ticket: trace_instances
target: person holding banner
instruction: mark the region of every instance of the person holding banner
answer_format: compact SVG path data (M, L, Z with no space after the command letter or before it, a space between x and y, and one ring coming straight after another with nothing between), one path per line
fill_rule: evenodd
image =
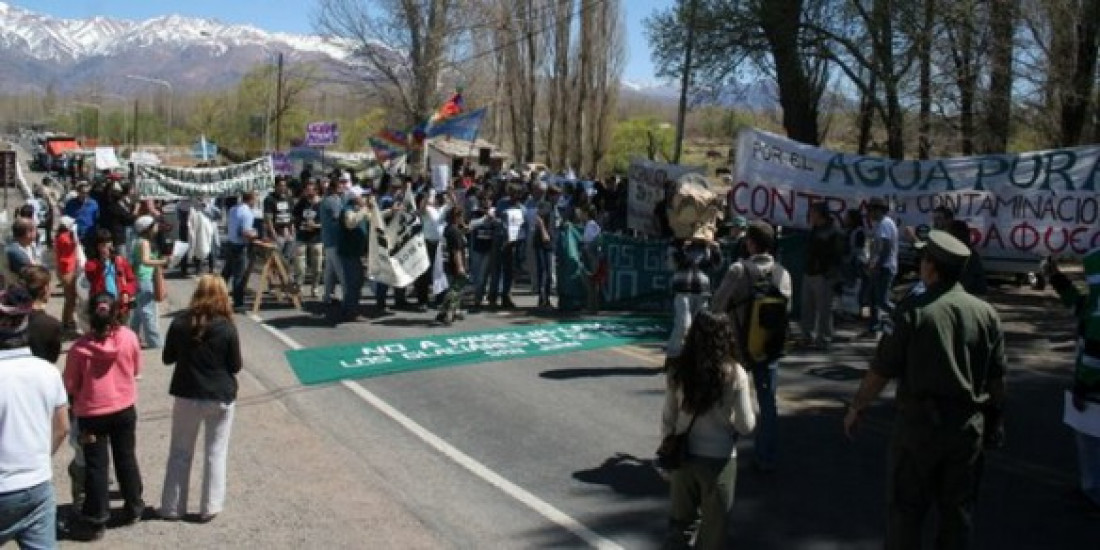
M341 305L341 320L349 322L356 322L362 320L358 313L358 309L364 282L364 270L362 261L367 245L368 229L367 224L368 214L363 189L355 185L347 192L344 210L341 215L342 232L337 248L344 274L343 298Z
M445 204L441 207L436 205L437 199L436 189L432 188L426 194L422 193L417 197L417 206L421 219L426 247L431 267L416 280L415 287L421 310L425 311L435 300L435 296L429 296L437 249L443 236L443 229L446 224L445 220L455 205L454 194L450 191L444 194Z
M899 235L897 224L888 216L889 206L882 197L872 197L868 203L867 208L873 225L869 266L870 301L870 324L863 336L877 338L882 329L882 316L891 312L893 307L890 301L890 294L895 276L898 270L898 255Z
M711 295L712 289L709 273L723 265L723 255L718 244L701 233L688 239L670 244L668 250L668 262L673 271L671 282L671 288L674 293L673 304L673 326L666 349L665 371L669 370L680 357L684 343L684 339L691 325L691 320L699 310L705 308Z

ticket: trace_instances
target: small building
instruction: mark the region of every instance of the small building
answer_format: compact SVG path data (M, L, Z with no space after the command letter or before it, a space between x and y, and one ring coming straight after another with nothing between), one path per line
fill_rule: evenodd
M439 165L450 165L450 174L459 175L465 169L473 169L479 173L487 171L501 172L510 156L494 144L482 139L478 139L474 142L453 138L443 138L430 139L424 146L430 174L433 167Z

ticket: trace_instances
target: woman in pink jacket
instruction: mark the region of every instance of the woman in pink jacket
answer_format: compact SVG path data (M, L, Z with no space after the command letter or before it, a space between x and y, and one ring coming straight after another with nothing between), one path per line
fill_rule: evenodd
M145 507L142 498L142 483L135 452L137 377L141 369L141 348L136 334L121 323L118 301L108 293L99 293L89 301L90 330L73 344L68 353L63 378L78 422L79 437L86 463L85 490L86 496L81 513L83 521L74 534L77 538L95 540L103 537L106 522L110 517L108 482L109 451L114 458L115 472L125 503L123 521L128 524L141 519Z

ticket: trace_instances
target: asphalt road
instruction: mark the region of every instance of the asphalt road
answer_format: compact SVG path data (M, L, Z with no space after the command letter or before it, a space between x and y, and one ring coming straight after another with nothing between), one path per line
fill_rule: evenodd
M333 327L321 317L314 301L302 313L284 306L265 306L256 320L242 321L248 372L308 426L342 444L386 490L394 505L408 510L440 539L455 548L584 547L600 543L627 548L657 547L666 526L667 487L648 462L658 442L658 422L664 385L658 349L627 347L431 370L324 386L300 387L282 353L293 345L316 347L557 321L557 317L531 316L534 297L523 291L515 314L480 313L448 328L433 326L432 315L404 312ZM840 427L844 402L853 394L872 347L871 342L839 342L829 354L794 354L781 365L780 470L767 476L747 468L752 451L751 437L742 441L733 531L736 547L788 549L880 548L884 525L886 449L892 412L887 398L872 411L854 443L843 438ZM1100 520L1068 497L1077 476L1071 433L1060 423L1062 394L1072 365L1071 325L1052 296L1003 287L992 294L1009 328L1011 367L1007 448L989 455L976 518L976 548L1100 548ZM313 496L320 501L330 498L327 487ZM841 334L852 334L859 327L845 327Z

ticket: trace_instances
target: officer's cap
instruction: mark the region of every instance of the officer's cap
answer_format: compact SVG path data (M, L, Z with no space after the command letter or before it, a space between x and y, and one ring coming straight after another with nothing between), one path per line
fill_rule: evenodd
M932 230L925 241L915 243L913 247L948 265L963 265L969 258L972 252L965 244L946 231Z

